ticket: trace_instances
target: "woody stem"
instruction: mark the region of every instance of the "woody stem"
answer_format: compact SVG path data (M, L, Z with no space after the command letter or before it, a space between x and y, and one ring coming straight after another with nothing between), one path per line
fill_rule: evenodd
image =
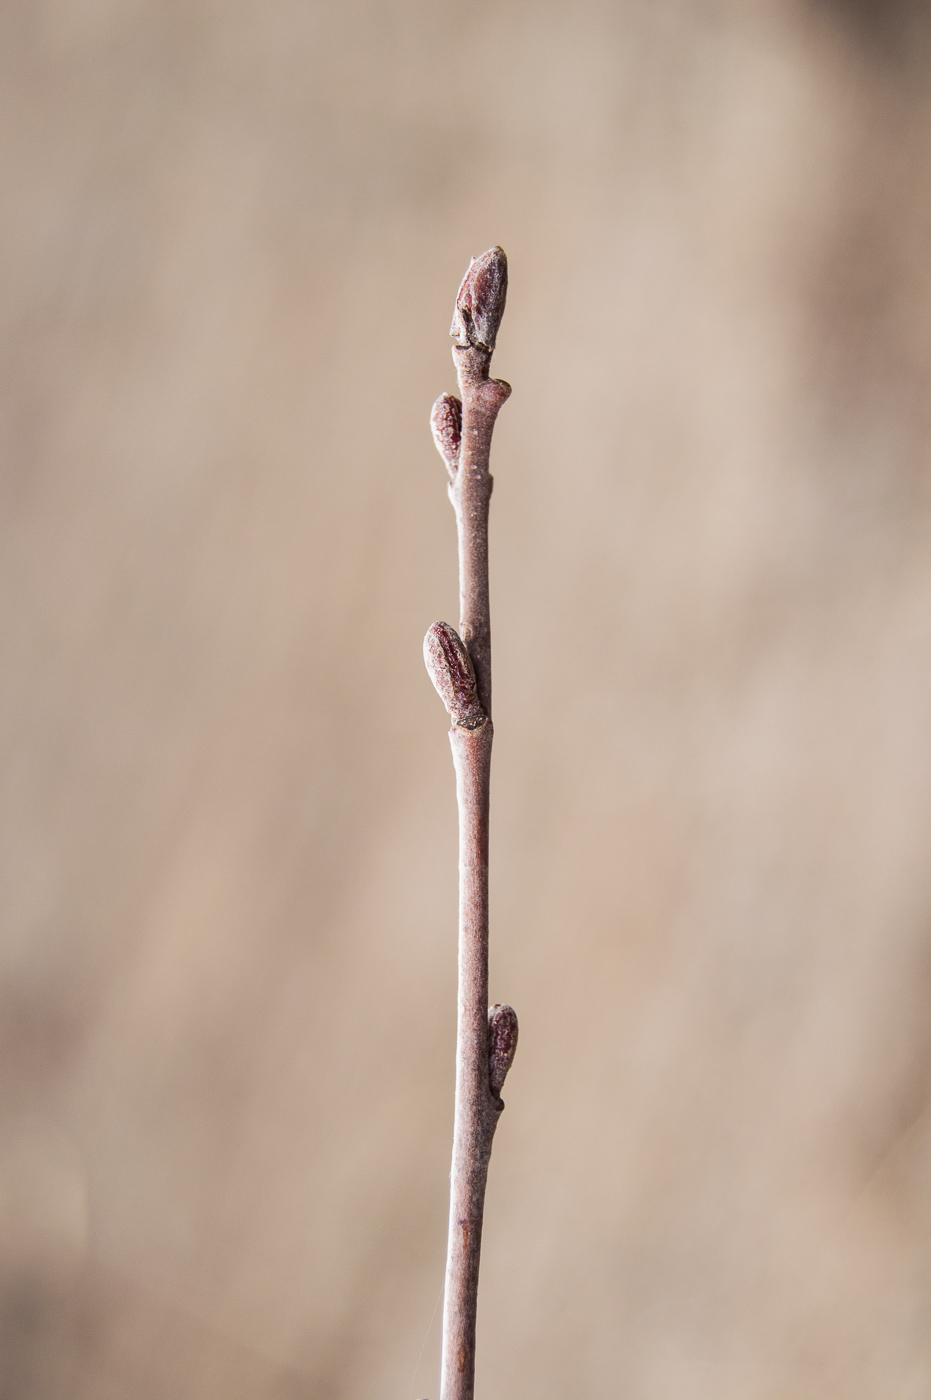
M462 433L460 462L450 492L457 516L460 575L460 633L474 667L478 697L488 720L471 731L454 724L449 734L456 774L459 817L459 957L455 1113L441 1367L441 1400L473 1400L478 1282L485 1189L492 1141L502 1101L490 1084L488 1013L488 860L490 772L493 731L491 720L491 644L489 607L487 526L492 481L488 468L492 433L497 413L511 391L507 385L488 378L490 353L478 347L457 347L453 350L462 401Z

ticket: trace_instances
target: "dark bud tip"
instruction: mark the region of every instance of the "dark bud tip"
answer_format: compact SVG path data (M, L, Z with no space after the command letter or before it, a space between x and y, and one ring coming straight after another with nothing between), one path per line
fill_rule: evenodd
M434 685L454 723L463 729L476 729L486 722L486 716L477 697L475 674L467 649L454 629L446 622L436 622L428 629L424 642L424 656L426 668Z
M454 476L459 464L461 441L462 415L462 403L458 398L450 394L442 394L436 401L431 412L431 428L435 444L449 471L450 475Z
M499 1095L515 1056L518 1038L518 1023L516 1014L512 1007L506 1004L497 1004L489 1009L489 1075L492 1092Z
M490 352L494 349L498 330L505 307L508 280L506 255L501 247L494 247L472 261L459 289L450 333L460 347L472 346Z

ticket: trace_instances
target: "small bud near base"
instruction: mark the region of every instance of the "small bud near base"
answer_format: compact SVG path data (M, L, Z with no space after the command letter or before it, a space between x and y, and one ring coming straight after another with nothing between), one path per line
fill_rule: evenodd
M508 1004L496 1004L489 1009L489 1081L493 1094L499 1095L515 1056L518 1038L518 1023L515 1011Z
M475 674L469 654L462 640L453 628L445 622L436 622L428 630L424 640L424 660L429 675L455 725L465 730L474 730L485 724L488 718L478 699Z
M454 478L459 465L461 444L462 420L462 403L456 396L444 393L436 401L431 412L430 424L435 444L448 469L450 476Z

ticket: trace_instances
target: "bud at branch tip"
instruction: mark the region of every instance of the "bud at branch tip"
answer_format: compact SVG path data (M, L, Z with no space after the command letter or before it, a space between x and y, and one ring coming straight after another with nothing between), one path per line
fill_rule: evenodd
M506 256L503 249L496 246L472 260L459 289L450 332L457 345L464 348L469 346L491 352L495 346L497 334L505 307L508 277Z

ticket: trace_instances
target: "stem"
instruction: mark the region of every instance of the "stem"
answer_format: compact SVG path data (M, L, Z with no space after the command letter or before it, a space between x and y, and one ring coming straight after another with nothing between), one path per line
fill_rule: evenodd
M502 1103L490 1088L488 1018L488 826L492 724L488 720L482 728L470 732L453 725L450 738L456 772L460 830L459 855L459 974L454 1141L452 1162L441 1369L441 1400L473 1400L477 1301L485 1188L493 1135Z
M493 480L489 472L491 438L498 412L510 394L510 385L488 378L491 353L473 347L463 348L456 346L453 351L462 402L462 437L460 463L449 492L456 511L458 533L460 588L460 634L468 649L475 671L479 699L486 714L491 718L491 641L488 563L488 516Z
M506 292L507 266L503 251L494 248L472 263L459 292L452 331L458 340L453 352L462 402L445 395L435 404L432 422L438 447L450 470L450 495L457 517L460 584L460 636L445 623L434 623L424 643L428 670L453 719L450 738L456 777L459 818L459 959L455 1111L443 1325L441 1400L473 1400L478 1283L485 1189L493 1137L503 1103L499 1093L516 1048L517 1021L509 1006L488 1007L488 874L490 774L493 731L491 719L491 648L487 528L492 479L489 473L490 444L497 414L511 392L508 384L488 378L489 365Z

